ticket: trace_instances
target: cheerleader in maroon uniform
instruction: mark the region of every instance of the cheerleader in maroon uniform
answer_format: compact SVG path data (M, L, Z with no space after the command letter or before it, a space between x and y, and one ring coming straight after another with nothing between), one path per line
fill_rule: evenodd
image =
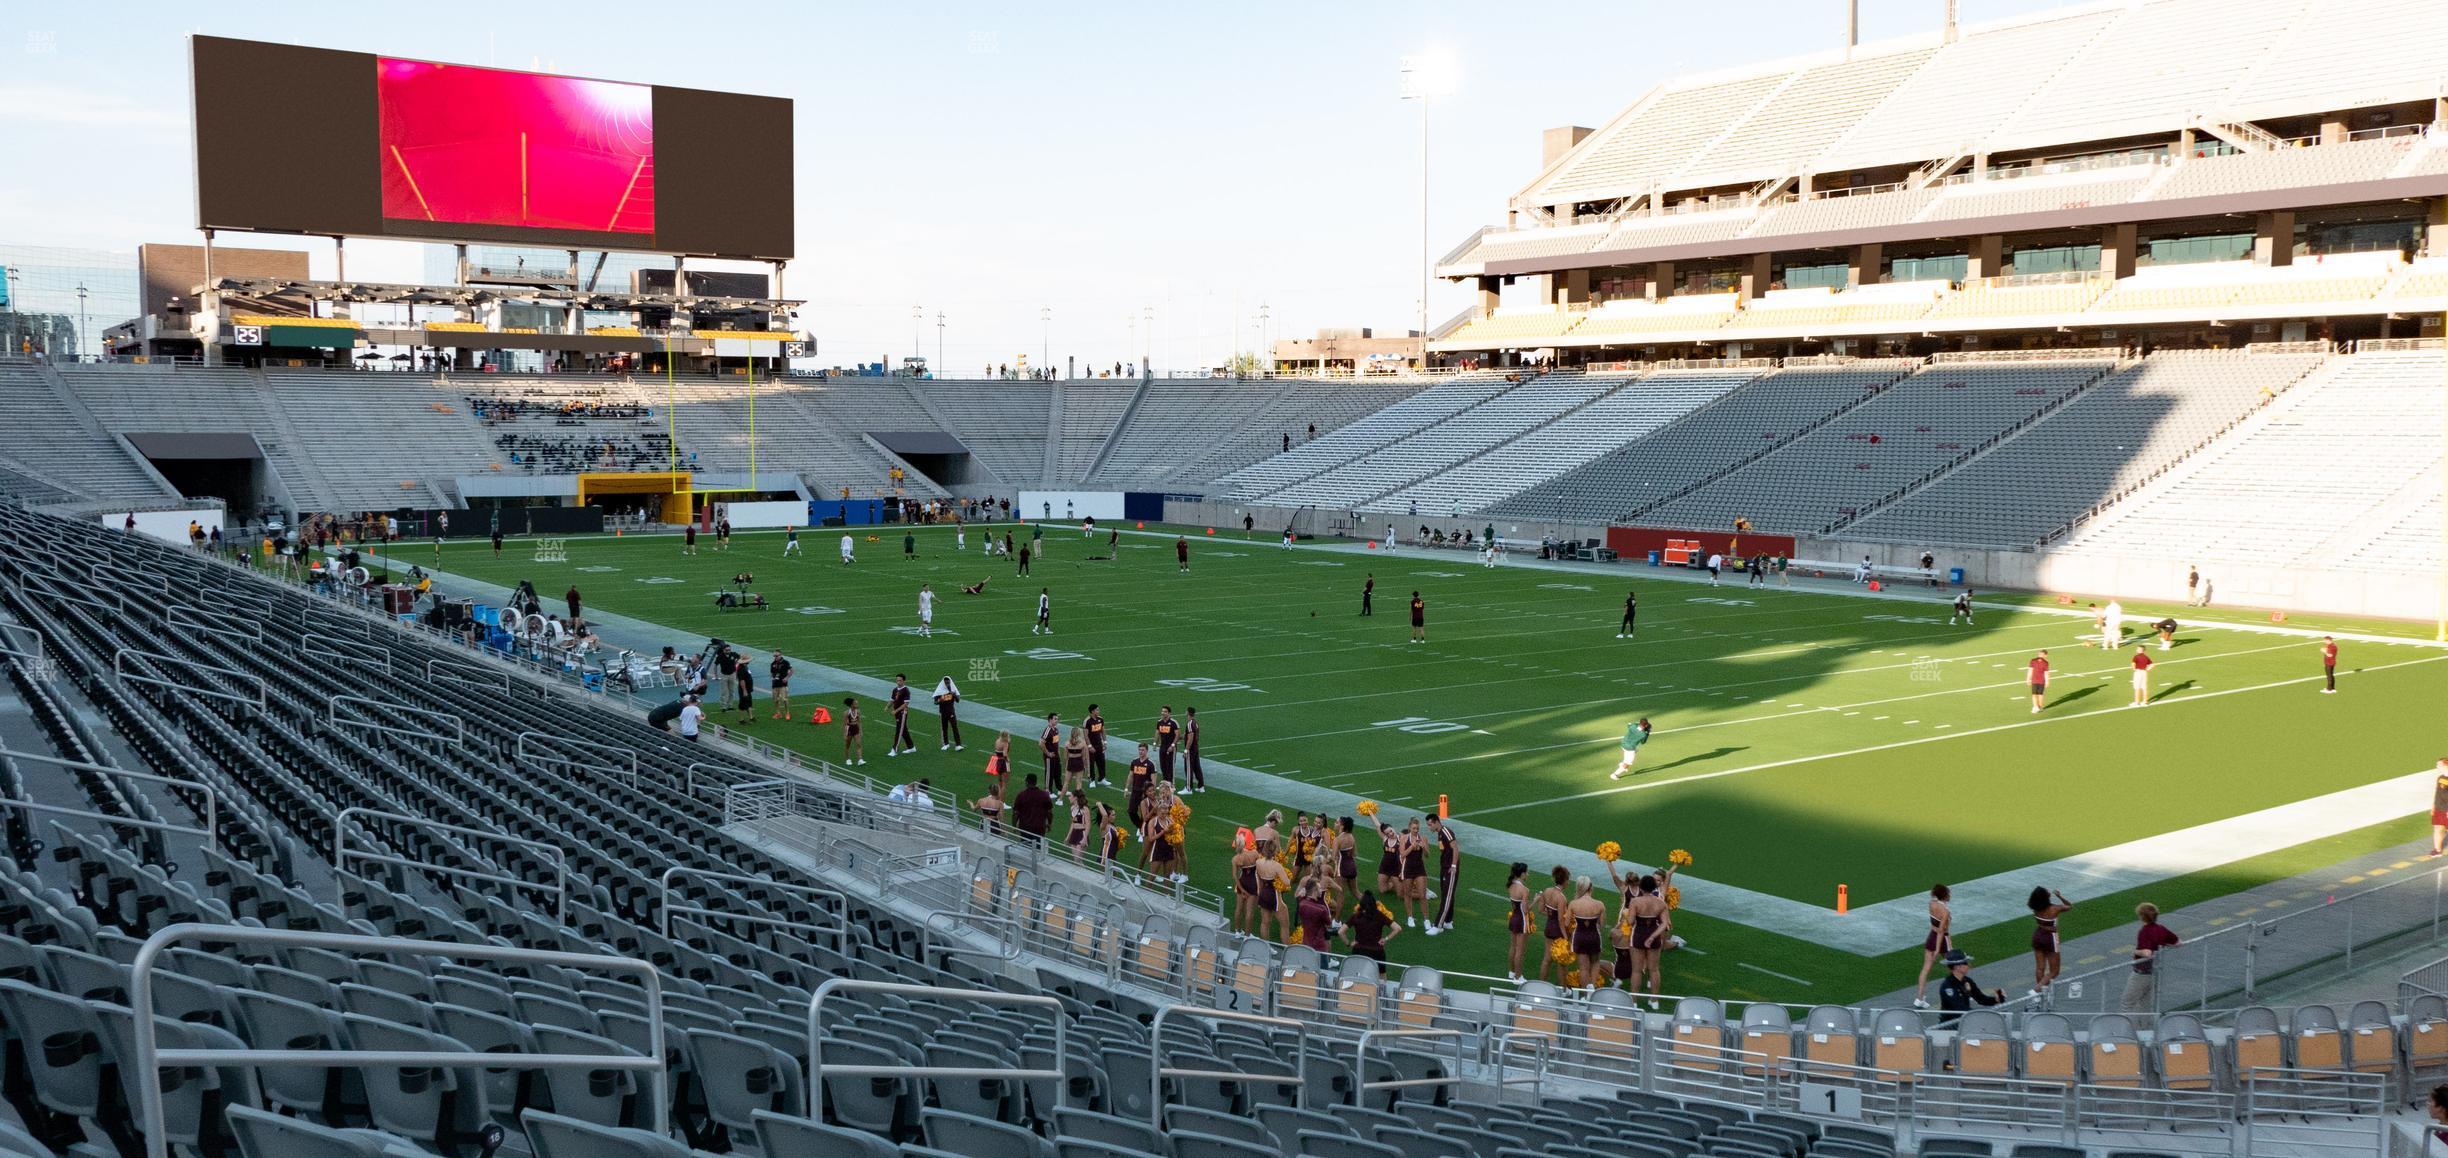
M1565 915L1569 927L1571 951L1576 959L1581 985L1594 989L1597 983L1599 958L1606 915L1605 906L1592 895L1592 882L1585 876L1574 880L1574 899L1566 906Z
M1127 832L1117 820L1111 806L1099 800L1095 805L1096 825L1100 834L1100 855L1103 860L1109 863L1119 858L1127 840Z
M1419 828L1419 820L1415 817L1402 833L1401 890L1406 913L1406 927L1415 927L1420 913L1424 909L1428 873L1425 862L1427 843Z
M1403 843L1402 834L1381 820L1376 820L1376 824L1381 841L1382 852L1377 871L1376 892L1383 896L1396 896L1401 892Z
M1235 849L1231 862L1234 897L1233 930L1237 933L1248 933L1256 907L1259 884L1257 866L1260 856L1256 848L1242 843L1240 836L1236 833L1232 842Z
M1543 946L1550 946L1566 937L1562 916L1567 900L1565 887L1571 878L1567 870L1561 865L1551 868L1552 884L1537 895L1535 905L1543 916L1542 930ZM1543 950L1540 955L1542 974L1540 980L1547 981L1549 972L1557 965L1552 952Z
M1344 897L1357 895L1358 857L1353 817L1342 817L1335 838L1337 854L1337 873L1340 883L1340 895Z
M2049 986L2062 972L2058 918L2074 906L2061 893L2044 887L2034 887L2027 902L2035 921L2031 944L2035 959L2035 978L2031 992L2034 997L2044 994Z
M1913 1009L1927 1009L1923 994L1929 973L1935 961L1952 947L1951 936L1951 892L1945 883L1933 885L1928 906L1929 931L1924 942L1924 961L1917 981Z
M1527 979L1522 975L1522 960L1530 927L1528 911L1531 895L1523 879L1529 869L1525 863L1516 862L1509 867L1507 884L1508 910L1507 926L1509 938L1508 980L1517 984Z
M1075 791L1070 794L1070 819L1065 841L1075 860L1085 857L1090 834L1091 808L1085 792Z

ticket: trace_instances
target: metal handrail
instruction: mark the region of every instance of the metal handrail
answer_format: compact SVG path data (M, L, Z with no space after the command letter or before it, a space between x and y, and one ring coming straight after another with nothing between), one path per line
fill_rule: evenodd
M119 816L20 799L0 798L0 807L93 820L123 827L200 836L212 847L218 847L218 790L206 782L159 775L25 751L0 749L0 759L30 761L67 769L166 785L176 788L202 792L205 797L205 825L201 828L167 822Z
M1056 1110L1068 1107L1068 1075L1060 1067L1068 1061L1068 1029L1063 1003L1056 997L981 990L956 990L901 983L868 981L836 977L823 982L810 997L808 1012L808 1073L810 1118L823 1121L825 1093L823 1078L828 1072L850 1077L1048 1080L1054 1082ZM1052 1011L1055 1069L906 1066L826 1065L822 1059L821 1009L828 997L845 990L947 1001L964 1001L984 1004L1047 1008Z
M760 915L736 913L689 905L673 905L671 897L675 877L684 876L764 886L836 901L847 911L850 902L845 894L822 886L797 884L738 874L725 873L681 865L666 870L657 880L657 896L660 902L660 934L670 940L672 918L679 914L713 917L746 923L817 932L833 938L837 951L846 947L848 938L846 927L841 925L825 925Z
M457 746L465 743L465 723L460 717L446 712L389 704L351 695L337 694L327 698L327 722L334 727L361 727L373 731L431 740ZM406 713L448 721L453 727L452 735L445 735L387 724L368 718L341 719L340 706L343 702L363 705L370 708Z
M336 663L355 664L389 675L392 671L389 654L381 652L375 652L362 655L348 653L311 642L302 642L299 655L307 658L320 659Z
M556 875L550 890L554 900L553 912L556 922L566 918L567 872L565 853L557 845L438 821L413 815L353 806L342 810L334 820L334 847L332 864L335 874L346 873L351 860L392 865L464 879L477 880L540 890L544 888L541 883L524 878L453 867L369 850L353 850L348 847L348 819L353 816L380 818L430 830L464 835L548 853ZM335 893L345 898L345 883L335 880Z
M266 705L266 685L260 677L238 670L181 658L123 647L114 653L112 664L114 677L124 682L149 684L165 687L188 694L226 700L248 705L262 711ZM255 695L250 699L236 693L214 688L184 684L165 678L130 674L125 667L125 660L131 656L161 664L182 665L254 683Z
M477 665L466 664L436 657L427 659L426 668L426 677L429 682L447 678L442 674L437 672L437 668L452 669L456 671L471 671L491 675L498 674L500 678L499 688L504 691L511 691L510 673L506 671L495 673ZM489 679L482 681L470 680L456 674L451 674L446 677L452 682L485 687L489 689L496 685Z
M541 732L529 730L516 733L513 749L514 755L518 760L544 764L555 764L618 774L617 766L592 764L585 761L529 751L530 738L557 744L569 745L611 753L625 753L629 760L628 779L633 786L639 780L641 763L638 750L626 746L567 737L557 737Z
M130 1005L134 1013L134 1056L127 1062L138 1072L139 1118L148 1158L170 1158L162 1074L165 1068L256 1067L276 1065L347 1069L376 1066L508 1069L568 1069L650 1071L654 1132L668 1132L669 1089L661 977L653 964L633 958L474 944L182 922L163 929L144 941L130 967ZM363 954L391 954L521 962L639 974L643 979L649 1002L648 1055L324 1050L161 1049L154 1011L154 979L160 956L174 944L193 941L319 948Z
M921 930L921 954L922 960L930 949L939 949L947 953L986 956L989 952L939 942L935 936L938 918L951 918L998 925L1007 931L1007 936L999 937L1000 947L990 954L1004 961L1016 960L1022 951L1020 942L1027 929L1023 919L1008 916L934 908L925 914Z
M1463 1041L1467 1035L1454 1028L1402 1029L1372 1029L1361 1032L1355 1054L1355 1067L1361 1080L1357 1088L1363 1097L1371 1090L1386 1090L1428 1086L1458 1086L1462 1083ZM1454 1042L1454 1066L1447 1076L1411 1079L1392 1079L1374 1082L1366 1080L1369 1045L1373 1042L1393 1038L1421 1038L1425 1037L1448 1038ZM1392 1066L1390 1051L1387 1066Z
M259 645L262 641L261 629L251 624L237 625L210 622L197 610L183 603L169 605L164 617L166 626L228 637ZM239 626L244 626L246 630L239 630Z
M1167 1077L1195 1078L1232 1081L1291 1081L1295 1084L1294 1108L1307 1110L1310 1027L1302 1020L1177 1004L1159 1007L1149 1025L1150 1061L1150 1111L1153 1125L1160 1131L1165 1129L1163 1083ZM1296 1072L1291 1075L1253 1073L1240 1071L1210 1071L1164 1066L1162 1030L1167 1016L1176 1014L1207 1021L1228 1021L1293 1028L1296 1035Z

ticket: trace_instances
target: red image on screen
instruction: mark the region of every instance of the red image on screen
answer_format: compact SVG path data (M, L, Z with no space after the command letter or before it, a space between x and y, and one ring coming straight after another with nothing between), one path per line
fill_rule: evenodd
M383 214L390 219L643 234L654 233L652 89L647 86L383 58L377 61Z

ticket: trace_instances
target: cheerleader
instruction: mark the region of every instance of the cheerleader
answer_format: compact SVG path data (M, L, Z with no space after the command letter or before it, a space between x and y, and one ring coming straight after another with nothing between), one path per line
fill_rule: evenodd
M1265 815L1261 823L1252 833L1253 845L1264 846L1278 842L1280 838L1279 828L1281 823L1281 810L1270 809Z
M1258 891L1260 884L1257 866L1260 855L1253 843L1245 845L1237 832L1230 842L1234 850L1231 860L1234 895L1233 932L1247 934L1256 911Z
M1342 907L1342 896L1356 896L1361 890L1361 837L1351 830L1351 819L1347 814L1341 830L1334 832L1334 874L1343 884L1335 903Z
M1386 915L1373 892L1362 892L1338 934L1351 943L1351 955L1366 957L1381 963L1387 961L1385 945L1401 933L1400 925Z
M1258 860L1255 867L1255 889L1257 904L1257 934L1260 939L1288 943L1290 934L1289 915L1283 893L1289 889L1290 875L1279 860L1280 850L1275 840L1258 841ZM1273 937L1268 933L1271 926L1274 931Z
M989 757L985 772L991 786L1000 791L1008 790L1008 779L1011 769L1009 752L1010 737L1007 731L1000 735Z
M1081 791L1086 787L1089 747L1084 731L1075 724L1069 731L1064 747L1065 790L1071 792Z
M1292 855L1292 868L1296 878L1305 878L1308 874L1318 841L1318 830L1313 825L1309 813L1299 813L1290 835L1289 851Z
M1376 893L1389 896L1399 895L1401 889L1401 878L1404 844L1401 834L1381 820L1375 820L1382 850L1377 872Z
M1567 902L1565 887L1570 878L1568 870L1559 865L1551 869L1552 884L1537 895L1533 904L1542 917L1541 931L1544 944L1551 945L1564 939L1566 935L1562 915ZM1542 968L1541 981L1547 981L1549 974L1556 964L1552 952L1541 952L1540 959Z
M1000 782L990 782L984 796L972 802L980 815L982 830L988 835L998 835L1002 830L1002 817L1005 805Z
M1147 814L1140 835L1143 845L1140 861L1141 868L1157 878L1168 879L1173 876L1172 849L1169 839L1172 828L1172 815L1168 806L1169 797L1152 793L1148 800Z
M1094 806L1100 860L1108 864L1118 859L1127 839L1127 832L1117 821L1110 804L1099 801Z
M1084 792L1076 791L1069 794L1070 819L1065 838L1065 844L1075 861L1082 860L1086 857L1090 830L1091 808Z
M1605 905L1592 896L1592 881L1583 875L1573 881L1573 900L1566 906L1564 915L1570 936L1570 945L1583 986L1596 988L1600 952L1606 915Z
M1913 1009L1926 1010L1928 1006L1923 994L1932 965L1951 947L1951 891L1945 883L1933 885L1928 904L1929 931L1924 942L1924 961L1917 980Z
M1507 980L1518 985L1526 979L1521 971L1525 946L1530 928L1528 912L1531 894L1523 880L1529 867L1523 862L1514 862L1509 868L1506 890L1508 901L1507 927L1510 941Z
M1610 928L1611 944L1614 951L1614 957L1610 968L1602 971L1606 979L1606 987L1612 988L1616 980L1623 979L1628 989L1634 984L1630 979L1636 976L1632 948L1633 917L1630 910L1633 894L1625 893L1620 898L1615 922Z
M1334 924L1332 907L1326 897L1326 889L1323 876L1306 881L1296 892L1295 923L1302 943L1317 952L1324 953L1329 949L1329 937Z
M1167 834L1167 839L1171 847L1169 859L1173 867L1171 879L1174 883L1185 883L1189 881L1187 857L1183 851L1191 810L1179 800L1178 795L1168 788L1166 795L1170 823Z
M1415 817L1410 821L1402 835L1401 886L1406 915L1406 927L1415 927L1420 913L1424 910L1428 874L1425 862L1427 841L1420 831L1420 820Z
M1663 991L1660 963L1671 931L1671 909L1664 898L1663 887L1656 876L1643 876L1637 882L1637 893L1625 906L1629 927L1629 969L1624 971L1627 988L1636 993L1649 993L1651 1010L1658 1009L1658 997Z
M2035 960L2035 978L2031 992L2031 996L2039 997L2062 972L2058 918L2073 906L2061 893L2044 887L2034 887L2027 902L2035 921L2031 944Z

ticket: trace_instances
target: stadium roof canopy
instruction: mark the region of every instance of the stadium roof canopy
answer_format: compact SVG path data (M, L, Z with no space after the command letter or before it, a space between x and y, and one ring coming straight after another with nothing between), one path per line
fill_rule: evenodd
M1515 196L1514 207L1544 216L1551 207L1702 189L1769 184L1810 174L1949 164L1970 156L2080 145L2317 112L2439 99L2448 73L2448 3L2441 0L2131 0L2066 9L1965 29L1952 44L1926 36L1718 74L1678 78L1656 86L1553 163Z

